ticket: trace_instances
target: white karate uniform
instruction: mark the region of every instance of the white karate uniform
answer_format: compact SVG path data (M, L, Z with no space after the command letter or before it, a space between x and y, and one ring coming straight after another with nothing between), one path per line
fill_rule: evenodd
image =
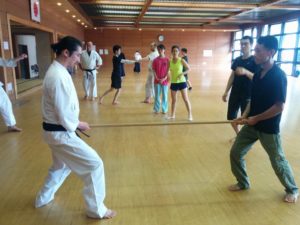
M135 60L136 61L140 61L138 60L142 59L142 57L140 53L139 52L135 52L134 56Z
M160 56L159 55L158 51L153 51L155 52L152 52L147 56L149 60L148 67L148 74L146 83L145 87L146 93L145 91L146 98L149 98L154 97L155 94L154 89L154 72L152 66L153 61L156 57Z
M97 87L96 78L97 70L94 70L96 67L97 66L101 66L102 64L102 60L99 54L94 50L91 51L90 56L87 51L88 50L86 50L82 52L81 57L81 63L82 69L87 69L92 70L94 71L90 72L84 71L83 88L84 86L85 96L88 97L97 97Z
M48 144L52 151L52 155L53 163L49 170L48 175L42 188L39 192L36 198L35 206L40 207L45 205L52 201L56 192L70 173L71 171L78 175L83 180L84 184L83 194L86 205L87 213L88 217L101 218L105 215L107 209L103 202L105 197L105 180L103 162L94 149L87 145L83 140L76 136L75 131L79 123L79 104L76 91L71 77L66 68L58 62L54 61L49 68L44 79L43 88L42 110L43 114L43 122L62 125L67 131L44 131L44 139Z
M7 94L2 87L4 83L0 82L0 112L6 126L12 126L16 125L16 121L13 113L12 104ZM17 65L15 59L5 60L1 58L0 59L0 66L7 67L14 67Z

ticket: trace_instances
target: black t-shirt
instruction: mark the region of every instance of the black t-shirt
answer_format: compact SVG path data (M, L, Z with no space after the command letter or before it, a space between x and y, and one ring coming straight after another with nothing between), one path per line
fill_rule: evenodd
M121 60L122 60L122 56L120 54L118 57L114 55L112 61L113 62L113 66L112 77L121 77L123 74L123 70Z
M121 67L122 71L121 73L122 75L120 76L125 76L125 72L124 63L121 63ZM125 59L123 60L127 59L125 57L125 55L122 51L120 55L121 59Z
M240 97L243 99L250 99L251 95L251 80L246 76L235 75L234 78L231 91L231 95L235 95ZM241 57L236 58L233 63L231 67L232 70L235 71L237 67L242 67L253 73L255 73L259 67L255 62L254 57L255 56L250 56L250 57L246 59L242 59L242 55Z
M249 116L254 116L264 112L274 105L275 103L279 102L284 103L286 98L287 80L285 73L276 65L274 64L272 68L268 71L262 79L260 78L261 70L257 72L254 76L252 81L251 104ZM269 119L258 122L254 127L259 130L266 133L275 134L279 133L279 126L281 117L281 113Z
M188 64L188 57L187 56L183 56L182 59L184 59ZM183 65L183 72L185 72L187 70Z

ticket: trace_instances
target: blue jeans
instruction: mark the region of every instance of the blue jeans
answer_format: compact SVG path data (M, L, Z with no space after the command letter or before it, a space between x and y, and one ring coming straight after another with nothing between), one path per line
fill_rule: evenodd
M160 111L160 106L161 104L163 114L168 112L168 87L167 85L155 84L155 99L153 111L158 112ZM162 104L161 102L161 97L160 96L162 92Z

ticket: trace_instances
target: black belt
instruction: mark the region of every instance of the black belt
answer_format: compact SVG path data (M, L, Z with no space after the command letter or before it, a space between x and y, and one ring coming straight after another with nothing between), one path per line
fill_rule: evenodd
M97 69L95 68L93 69L84 69L82 70L87 72L87 78L88 80L90 75L93 76L93 73L92 72Z
M44 122L43 123L43 129L46 131L58 131L58 132L62 131L66 132L67 130L61 125L56 124L52 124ZM77 130L84 135L88 137L89 137L91 136L87 134L82 131L81 129L77 128L76 130ZM80 137L78 133L75 131L76 135L79 137Z

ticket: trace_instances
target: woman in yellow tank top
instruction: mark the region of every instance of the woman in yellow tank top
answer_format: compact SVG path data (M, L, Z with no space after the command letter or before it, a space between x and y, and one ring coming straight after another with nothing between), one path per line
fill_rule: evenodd
M167 118L170 119L175 119L175 113L177 98L177 91L180 91L188 112L188 120L192 121L193 120L191 108L191 105L188 97L186 80L184 76L184 75L189 73L190 72L190 68L187 62L183 59L179 57L180 50L179 46L175 45L173 46L172 47L172 58L170 61L171 84L171 96L172 100L171 115ZM187 68L186 69L183 73L183 67Z

